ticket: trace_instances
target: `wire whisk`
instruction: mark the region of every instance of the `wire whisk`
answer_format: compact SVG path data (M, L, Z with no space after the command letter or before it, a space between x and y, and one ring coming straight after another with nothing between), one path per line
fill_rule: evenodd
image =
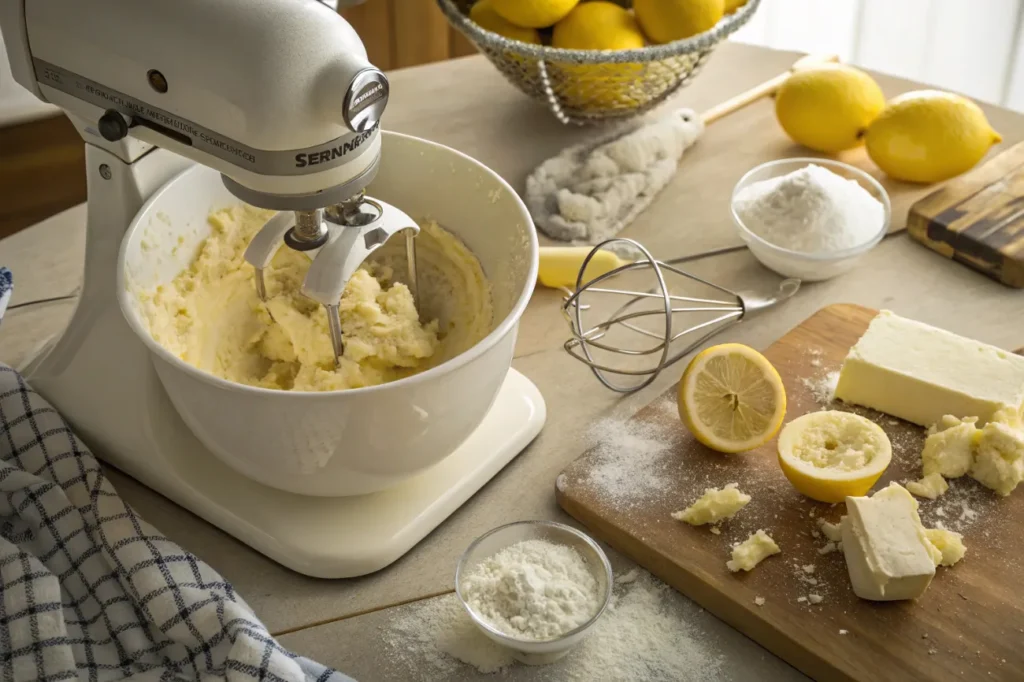
M791 298L800 288L800 279L785 279L773 295L734 291L692 274L669 262L658 261L644 246L633 240L619 237L604 241L593 248L580 267L575 292L568 292L563 305L563 313L570 325L572 337L563 345L568 354L587 365L604 386L619 393L633 393L651 384L663 370L677 362L713 336L753 314ZM584 277L591 259L601 249L613 245L612 250L620 250L624 247L644 256L585 282ZM591 294L626 299L602 321L591 326L584 322L584 312L597 312L601 302L591 299ZM653 274L657 285L646 289L612 286L608 284L612 278L628 277L630 273ZM687 290L679 293L669 286L666 275L673 275L687 284ZM680 316L682 323L675 325L675 316ZM704 292L693 292L698 286Z

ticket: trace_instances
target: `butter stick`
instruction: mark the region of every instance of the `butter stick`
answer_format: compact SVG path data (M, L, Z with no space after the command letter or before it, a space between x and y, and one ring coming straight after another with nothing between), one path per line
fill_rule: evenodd
M841 368L835 396L846 403L868 407L925 427L935 424L945 415L960 417L978 417L978 425L983 426L999 410L1009 406L1019 412L1024 401L1024 358L993 346L959 336L923 323L903 318L889 311L882 311L871 323L867 331L850 351Z

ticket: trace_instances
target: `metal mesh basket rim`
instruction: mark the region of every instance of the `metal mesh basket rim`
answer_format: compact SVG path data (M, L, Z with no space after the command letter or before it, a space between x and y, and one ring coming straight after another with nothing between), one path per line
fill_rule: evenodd
M706 51L747 23L762 0L749 0L743 7L719 21L712 29L688 38L664 44L625 50L583 50L558 48L542 45L534 45L507 38L482 28L461 11L454 0L437 0L439 7L452 25L475 43L481 46L519 56L554 62L581 64L648 63L688 54Z

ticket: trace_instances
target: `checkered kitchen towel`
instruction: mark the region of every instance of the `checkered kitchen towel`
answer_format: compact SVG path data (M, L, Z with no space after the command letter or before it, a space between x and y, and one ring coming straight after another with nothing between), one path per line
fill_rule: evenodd
M290 653L278 645L231 585L212 569L146 524L121 500L90 453L51 406L35 393L13 369L0 364L0 682L76 680L98 681L117 680L215 680L285 682L339 682L350 678ZM6 306L5 293L10 284L10 275L0 268L0 315Z

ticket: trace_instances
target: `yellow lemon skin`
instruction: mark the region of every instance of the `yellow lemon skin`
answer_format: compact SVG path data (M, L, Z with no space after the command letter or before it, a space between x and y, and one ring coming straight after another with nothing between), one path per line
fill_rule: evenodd
M682 376L678 389L678 410L682 422L700 443L713 450L727 454L733 454L749 451L773 439L781 428L784 420L787 406L784 385L777 371L765 357L755 350L745 345L731 343L713 346L699 353L690 363ZM705 423L701 416L696 396L701 390L701 375L714 370L711 366L716 359L737 356L746 360L750 365L749 369L756 368L764 385L772 395L774 410L771 415L767 415L761 430L742 440L733 440L721 437L713 431L714 425ZM736 387L724 386L729 381L724 377L711 379L710 384L720 386L724 395ZM739 372L730 372L732 378L738 378Z
M493 8L501 17L515 25L526 28L545 28L554 25L570 13L580 0L493 0Z
M580 4L555 26L552 37L552 47L566 49L607 50L621 50L641 48L645 46L645 39L633 15L619 5L602 0L597 0ZM590 106L612 107L619 102L627 103L627 94L642 66L634 63L623 64L559 65L571 80L560 90L572 106L583 108Z
M891 462L892 454L891 443L883 430L877 424L856 414L833 411L820 411L806 414L791 421L781 431L777 444L778 462L783 473L797 491L810 498L821 502L832 503L843 502L847 496L861 496L866 494L885 472ZM837 453L843 451L846 444L858 449L870 448L872 458L856 468L842 468L843 465L821 466ZM817 465L795 454L797 450L815 453L822 462ZM827 441L834 438L836 442L830 446Z
M747 4L747 0L725 0L724 7L725 14L731 14Z
M874 163L893 179L926 184L944 181L970 170L985 156L992 146L1002 141L1001 135L993 130L984 113L973 101L955 94L931 90L908 92L891 100L867 130L866 137L867 152Z
M641 48L645 45L644 36L632 14L617 4L603 0L596 0L579 4L563 19L555 25L552 37L552 45L557 48L570 49L605 50L617 50Z
M862 145L866 129L885 107L885 98L880 88L873 78L861 70L838 64L824 64L795 72L786 80L777 93L775 104L776 117L786 134L795 142L816 151L831 154Z
M780 455L779 464L785 476L797 491L814 500L827 503L833 503L844 502L847 496L862 496L867 494L885 471L869 475L856 480L823 482L794 468Z
M725 13L725 0L634 0L633 9L639 23L648 39L654 43L663 44L687 38L709 30L715 26Z
M518 26L508 21L497 12L494 7L495 0L479 0L471 7L469 15L470 19L482 28L507 38L530 44L541 44L541 39L537 29Z

